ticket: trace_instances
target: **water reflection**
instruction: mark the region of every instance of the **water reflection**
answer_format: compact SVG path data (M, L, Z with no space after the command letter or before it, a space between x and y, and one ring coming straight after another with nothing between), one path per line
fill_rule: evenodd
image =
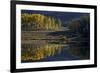
M22 49L21 58L22 62L35 62L39 61L37 62L42 61L54 61L69 60L78 60L85 59L89 59L89 52L88 47L82 47L82 45L79 45L75 44L77 45L73 44L75 45L71 44L66 44L62 43L64 44L61 43L57 44L59 43L54 43L54 41L50 40L31 40L29 41L22 41ZM84 52L85 50L85 54Z

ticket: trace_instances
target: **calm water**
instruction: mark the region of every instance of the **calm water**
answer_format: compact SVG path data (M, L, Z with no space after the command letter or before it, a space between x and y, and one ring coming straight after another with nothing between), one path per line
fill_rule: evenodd
M59 40L28 40L26 41L22 41L22 47L21 58L22 62L36 62L51 61L57 61L72 60L80 60L89 59L89 49L88 45L84 44L85 43L80 44L76 41L70 43L66 43L66 41L61 42L63 43L59 42Z

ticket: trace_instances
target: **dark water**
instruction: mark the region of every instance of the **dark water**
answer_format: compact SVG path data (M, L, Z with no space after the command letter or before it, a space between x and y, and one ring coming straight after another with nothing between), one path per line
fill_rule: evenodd
M59 42L61 41L55 40L31 40L27 41L21 41L25 43L22 43L22 52L21 56L22 54L21 58L22 62L36 62L51 61L57 61L72 60L82 60L89 59L90 49L89 51L89 46L90 45L86 44L86 41L81 43L76 41L70 42L71 43L66 43L66 41L63 41L63 43Z

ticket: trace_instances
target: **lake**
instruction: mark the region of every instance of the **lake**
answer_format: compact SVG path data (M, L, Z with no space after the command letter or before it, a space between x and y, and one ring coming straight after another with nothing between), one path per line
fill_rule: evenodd
M86 43L86 41L81 43L79 41L79 43L76 41L71 42L69 43L64 40L62 40L64 41L55 39L51 40L53 39L48 40L50 39L44 39L46 40L43 39L39 40L41 39L36 40L36 39L34 40L22 40L22 44L21 49L22 47L21 52L21 61L22 63L31 62L38 62L53 61L63 61L67 60L65 61L72 60L84 60L89 59L90 49L89 51L89 46L87 44L83 44Z

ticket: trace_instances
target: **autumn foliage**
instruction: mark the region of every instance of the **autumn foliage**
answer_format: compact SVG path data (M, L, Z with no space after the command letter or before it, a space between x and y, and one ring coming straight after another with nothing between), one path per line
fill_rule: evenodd
M62 23L61 23L61 20L54 17L46 16L41 14L28 14L28 13L21 14L21 22L22 22L22 28L23 30L55 30L55 31L58 30L60 28ZM29 27L27 28L27 27ZM28 28L30 28L28 29Z

